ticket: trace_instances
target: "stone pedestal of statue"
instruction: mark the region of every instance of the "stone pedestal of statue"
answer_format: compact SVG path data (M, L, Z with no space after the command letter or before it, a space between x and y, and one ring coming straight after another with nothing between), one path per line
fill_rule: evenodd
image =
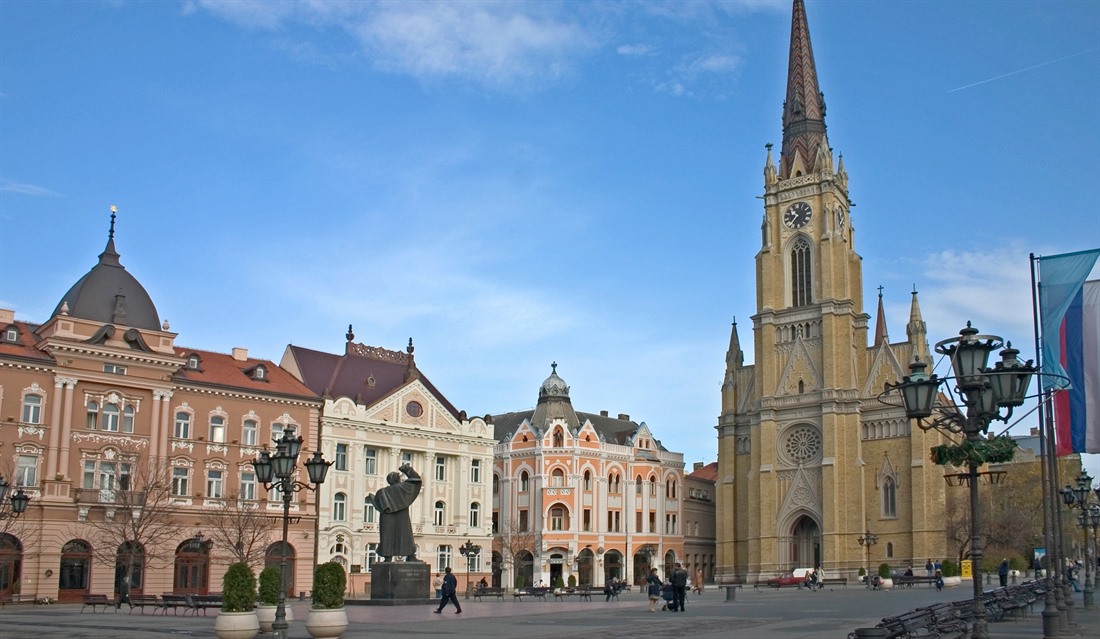
M371 565L371 596L370 603L374 605L420 605L435 602L430 593L431 570L428 564L420 560L410 562L377 562Z

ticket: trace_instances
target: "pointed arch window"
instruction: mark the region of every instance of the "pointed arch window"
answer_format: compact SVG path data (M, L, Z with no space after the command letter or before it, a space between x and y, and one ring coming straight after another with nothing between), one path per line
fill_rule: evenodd
M795 307L808 305L812 302L811 287L812 278L811 259L811 251L809 243L805 237L799 237L795 242L791 250L790 256L792 303Z
M894 518L897 516L896 505L896 482L892 477L888 477L883 481L882 488L882 506L883 516L887 518Z

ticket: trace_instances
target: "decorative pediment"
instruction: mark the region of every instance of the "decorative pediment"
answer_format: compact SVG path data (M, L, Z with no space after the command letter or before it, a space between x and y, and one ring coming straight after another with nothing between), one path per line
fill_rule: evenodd
M901 380L904 375L908 374L899 362L893 349L888 342L884 341L875 349L872 363L868 377L861 392L861 398L875 398L882 392L886 383L896 383Z
M809 472L803 466L793 470L793 476L786 494L783 499L776 521L784 521L790 513L797 511L805 511L820 515L821 511L821 496L816 488Z
M814 362L813 358L804 341L804 336L798 335L794 343L783 370L775 394L779 396L796 395L801 393L820 390L823 385L822 377Z

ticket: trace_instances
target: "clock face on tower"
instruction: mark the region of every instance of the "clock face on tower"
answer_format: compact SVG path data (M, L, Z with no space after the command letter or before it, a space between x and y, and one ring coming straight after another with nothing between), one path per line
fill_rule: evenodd
M810 221L812 214L812 208L807 202L796 202L787 208L783 216L783 222L788 228L795 229L799 229L805 226Z

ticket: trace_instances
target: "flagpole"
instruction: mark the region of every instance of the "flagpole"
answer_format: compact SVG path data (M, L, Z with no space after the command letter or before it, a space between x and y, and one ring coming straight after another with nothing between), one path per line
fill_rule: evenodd
M1043 625L1043 639L1052 639L1060 636L1061 616L1054 587L1053 568L1055 561L1052 528L1053 518L1051 509L1057 505L1052 498L1050 478L1048 471L1050 463L1047 457L1051 445L1047 438L1043 416L1043 402L1041 397L1038 407L1040 453L1041 485L1045 555L1047 562L1047 569L1044 581L1045 585L1044 606L1042 611ZM1036 270L1037 260L1033 253L1029 255L1030 263L1034 337L1039 370L1042 370L1039 325L1039 316Z

